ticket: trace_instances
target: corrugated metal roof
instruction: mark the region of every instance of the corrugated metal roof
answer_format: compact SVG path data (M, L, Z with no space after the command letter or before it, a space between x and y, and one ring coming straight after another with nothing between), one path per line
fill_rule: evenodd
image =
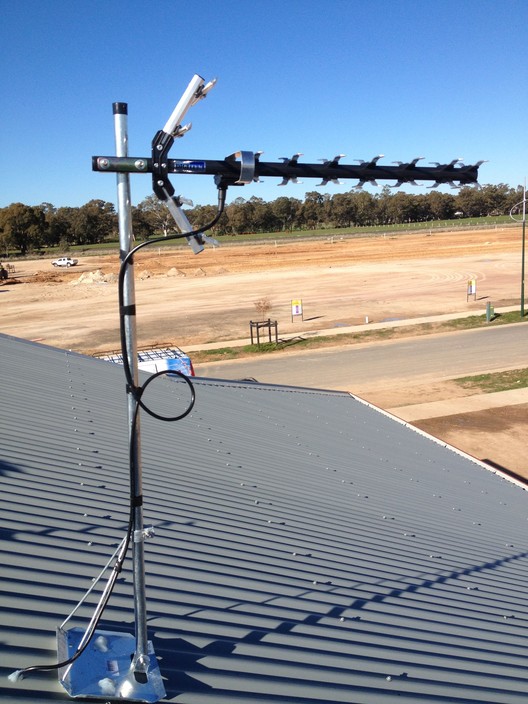
M156 537L146 543L149 630L165 681L168 700L193 704L307 702L379 704L394 702L526 702L528 687L527 661L528 497L524 490L480 464L349 395L341 393L198 379L194 412L179 423L162 423L141 415L146 525L155 525ZM2 672L55 661L55 629L79 600L123 536L128 514L128 475L125 386L122 370L116 365L0 335L2 377L0 443L1 534ZM54 674L45 673L12 683L3 678L0 689L5 702L68 701ZM116 587L100 628L133 632L131 574L127 571ZM149 401L160 413L182 410L188 390L184 384L164 379L148 387ZM84 627L92 609L86 604L73 624Z

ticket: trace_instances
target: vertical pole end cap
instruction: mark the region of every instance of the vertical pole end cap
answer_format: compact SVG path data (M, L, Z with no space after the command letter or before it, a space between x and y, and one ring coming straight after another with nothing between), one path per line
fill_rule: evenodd
M124 115L128 114L128 104L126 103L120 102L116 102L114 103L113 104L113 114L124 114Z

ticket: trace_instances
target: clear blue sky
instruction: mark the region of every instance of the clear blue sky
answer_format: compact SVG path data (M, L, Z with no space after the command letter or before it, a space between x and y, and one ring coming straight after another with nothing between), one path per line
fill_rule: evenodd
M468 163L489 159L481 168L481 183L522 184L528 171L527 125L528 121L528 0L173 0L0 0L2 61L1 174L0 207L19 201L33 205L48 201L57 206L79 206L94 198L116 201L115 175L91 172L91 155L115 154L112 103L118 101L129 103L130 156L149 156L151 137L163 126L194 73L219 80L214 90L187 115L194 128L174 145L171 158L221 159L237 150L263 151L266 162L301 151L307 163L344 152L343 163L384 153L384 163L421 156L444 163L461 156ZM229 198L259 196L268 201L284 195L303 199L306 192L315 189L316 181L279 188L275 179L230 190ZM212 176L173 176L176 191L202 205L217 201ZM132 198L134 205L151 193L150 175L131 176ZM344 188L329 184L320 191L331 193L350 189L350 182Z

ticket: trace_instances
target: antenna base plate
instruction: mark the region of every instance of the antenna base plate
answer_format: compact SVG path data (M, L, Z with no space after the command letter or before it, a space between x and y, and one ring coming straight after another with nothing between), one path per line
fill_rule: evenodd
M85 650L75 662L59 671L59 681L71 698L93 698L107 701L113 697L124 701L147 702L157 702L166 696L165 688L151 641L148 641L148 668L145 673L135 673L131 666L135 653L136 641L133 635L127 633L96 630ZM58 655L61 662L70 658L76 651L84 635L84 630L80 628L73 628L65 631L59 628L57 632L57 643Z

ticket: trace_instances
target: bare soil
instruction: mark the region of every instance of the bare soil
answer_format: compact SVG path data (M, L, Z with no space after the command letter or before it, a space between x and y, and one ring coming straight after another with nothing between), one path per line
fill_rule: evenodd
M272 306L267 315L277 321L281 335L360 324L397 319L408 319L441 313L474 311L483 314L487 300L497 307L518 302L520 275L520 228L510 227L484 230L427 233L343 239L334 236L324 240L287 242L283 238L267 244L210 247L196 258L187 247L168 250L144 249L135 256L135 286L137 298L139 346L168 343L182 347L249 337L249 321L261 319L257 303L266 297ZM0 288L1 330L5 333L89 354L113 350L119 347L117 288L118 254L79 257L79 265L67 270L55 270L48 259L16 261L16 270ZM525 472L526 465L520 439L526 408L518 407L418 421L417 426L478 457L519 472ZM384 409L421 402L424 390L411 383L392 388L349 389ZM452 382L431 381L427 388L427 400L453 398L467 394ZM291 319L291 300L302 299L304 320ZM477 297L467 297L467 280L477 279Z
M526 442L525 438L528 403L518 405L479 411L471 413L449 415L443 418L420 419L412 424L428 433L499 469L507 469L528 479L528 464L526 460Z

